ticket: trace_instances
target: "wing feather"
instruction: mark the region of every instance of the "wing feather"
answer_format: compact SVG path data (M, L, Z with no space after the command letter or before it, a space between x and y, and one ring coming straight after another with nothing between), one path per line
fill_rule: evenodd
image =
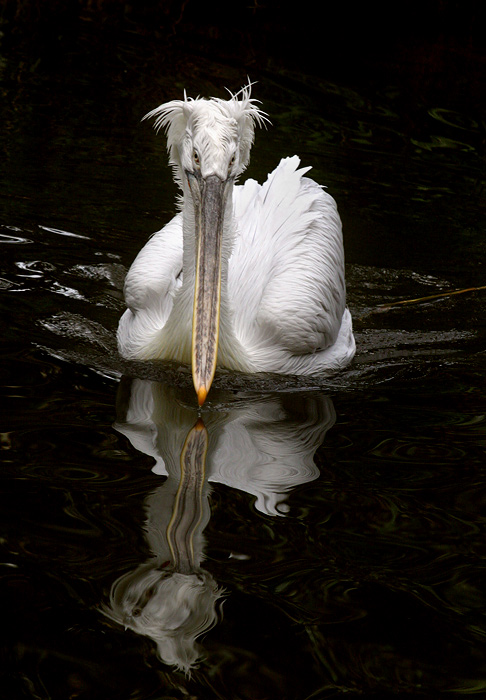
M336 342L345 308L344 259L341 224L334 199L312 180L304 176L309 168L298 169L301 160L295 156L282 160L261 187L246 183L239 191L235 203L235 212L238 234L230 265L229 279L237 333L246 334L246 344L252 342L255 347L278 347L294 355L305 355L323 350Z
M182 213L179 213L165 226L153 235L139 253L130 268L125 281L124 294L128 308L120 320L118 335L119 348L122 355L129 358L142 357L150 338L163 328L172 310L174 295L182 283L182 264L183 260L182 243Z

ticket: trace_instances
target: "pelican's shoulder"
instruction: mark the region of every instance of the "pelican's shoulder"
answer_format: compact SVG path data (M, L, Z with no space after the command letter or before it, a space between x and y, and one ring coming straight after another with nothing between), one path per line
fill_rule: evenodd
M253 207L258 199L259 194L261 190L261 185L255 180L250 178L246 180L243 185L236 185L234 188L233 201L234 199L234 213L236 218L239 219Z
M322 187L306 175L312 167L300 167L300 158L296 155L282 159L275 169L269 174L266 181L261 185L253 179L247 180L244 185L235 187L235 218L245 221L243 228L249 229L248 225L245 220L258 218L261 229L263 223L266 232L279 237L294 236L301 232L307 232L310 226L319 220L322 226L340 231L341 226L335 200Z
M324 188L306 175L312 167L299 167L301 162L298 156L283 158L277 167L268 177L261 190L260 196L263 200L264 211L268 211L267 226L274 231L274 236L282 242L287 241L293 245L299 244L302 263L305 260L305 248L312 257L317 250L322 256L324 240L338 251L342 246L342 227L336 203L333 197L326 192Z
M315 209L315 204L319 202L321 210L323 205L337 211L337 205L332 196L328 194L322 186L306 175L311 170L312 166L299 167L301 162L300 158L296 155L283 158L273 172L268 175L267 181L263 184L261 195L269 207L275 207L278 203L297 204L299 213Z
M182 270L183 243L182 234L182 213L179 213L159 231L153 234L146 244L140 251L129 269L125 282L124 292L127 305L133 311L140 309L146 310L149 303L149 296L158 299L163 298L178 286L178 278Z

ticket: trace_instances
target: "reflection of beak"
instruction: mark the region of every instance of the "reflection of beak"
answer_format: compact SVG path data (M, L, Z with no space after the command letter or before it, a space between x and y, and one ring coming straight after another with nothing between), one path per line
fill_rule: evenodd
M190 186L194 196L196 219L196 243L197 247L196 264L196 275L193 312L192 347L192 367L193 379L200 406L204 403L215 373L218 347L221 288L221 254L224 212L226 203L227 183L214 174L203 179L199 176L190 175Z
M193 428L189 431L182 450L180 459L181 477L174 505L171 519L167 528L167 539L172 555L172 560L175 570L180 573L189 574L194 572L198 566L194 552L194 538L200 525L203 511L202 497L205 478L205 465L208 446L208 434L202 419L198 419Z

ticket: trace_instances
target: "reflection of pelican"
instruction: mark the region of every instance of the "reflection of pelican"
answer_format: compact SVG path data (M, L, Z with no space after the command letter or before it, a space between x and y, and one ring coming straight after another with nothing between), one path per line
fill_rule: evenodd
M170 359L192 364L194 382L200 405L204 402L214 376L217 355L221 366L246 372L264 371L295 374L309 374L341 368L351 360L355 348L350 314L345 305L344 260L340 220L334 200L300 170L298 157L284 158L262 186L252 180L235 187L234 182L248 164L255 123L261 124L266 118L250 98L250 84L228 100L187 99L172 101L153 110L147 117L156 117L156 129L167 128L169 151L177 182L183 190L182 211L146 244L131 267L124 286L128 308L119 322L118 341L121 354L132 359Z
M322 443L328 429L335 423L335 413L331 400L321 395L302 395L299 401L281 394L236 398L223 392L216 392L211 409L202 413L209 435L209 442L206 469L207 479L245 492L255 497L255 508L268 515L284 514L286 494L293 488L317 478L319 472L314 462L314 453ZM157 461L153 471L163 476L177 471L182 448L187 434L197 417L196 409L182 403L176 389L156 382L136 379L130 383L130 395L124 398L125 418L114 426L129 438L135 448L153 457ZM124 396L127 384L123 383L119 396Z
M306 398L296 407L294 399L287 409L284 397L240 399L217 393L215 398L223 398L217 410L203 412L209 435L199 419L194 427L195 409L184 404L174 388L149 381L122 380L119 397L117 429L128 437L137 449L150 455L157 461L153 471L168 478L146 500L146 537L154 557L117 580L112 588L109 607L104 610L110 618L156 641L160 657L166 662L189 672L199 657L195 639L213 626L218 618L218 602L222 594L212 576L200 566L204 557L204 530L210 517L208 480L221 482L256 496L256 508L267 514L276 515L285 513L285 496L290 488L316 478L318 471L313 462L313 454L336 419L331 400L319 396Z
M217 604L223 593L209 573L199 566L203 557L203 543L202 532L209 518L208 490L205 486L205 459L207 448L207 433L200 420L188 434L180 456L180 470L170 473L167 481L147 498L147 513L146 534L154 555L152 559L117 580L112 587L109 606L103 609L107 616L138 633L149 637L156 642L159 655L163 661L189 673L199 657L196 639L214 625L218 618Z

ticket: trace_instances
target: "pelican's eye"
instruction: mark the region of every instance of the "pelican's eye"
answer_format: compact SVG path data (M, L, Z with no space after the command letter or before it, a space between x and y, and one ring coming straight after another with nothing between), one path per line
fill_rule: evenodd
M200 164L200 160L198 151L195 148L193 151L193 160L196 165L198 165Z

